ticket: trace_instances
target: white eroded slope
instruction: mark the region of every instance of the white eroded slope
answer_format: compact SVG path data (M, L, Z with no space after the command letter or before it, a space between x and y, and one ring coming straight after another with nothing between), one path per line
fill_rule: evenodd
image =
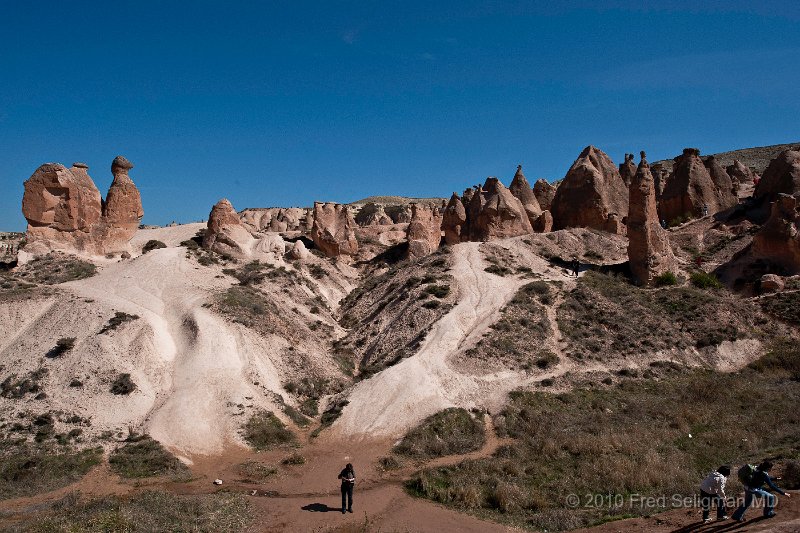
M460 297L459 303L433 327L417 354L404 360L356 386L349 397L349 403L334 426L334 431L343 436L399 436L423 418L443 409L454 406L469 407L473 406L496 407L505 402L507 393L525 380L524 375L510 370L479 376L462 373L448 363L449 356L479 337L497 318L501 308L509 301L525 280L501 277L485 272L486 264L479 249L480 243L462 243L453 247L453 263L451 272L457 284Z

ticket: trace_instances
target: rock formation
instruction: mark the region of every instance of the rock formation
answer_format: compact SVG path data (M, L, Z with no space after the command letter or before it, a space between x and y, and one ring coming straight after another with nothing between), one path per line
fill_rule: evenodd
M522 172L522 167L520 164L509 187L509 191L521 202L531 224L538 218L542 211L538 201L529 183Z
M241 259L250 257L254 238L242 223L238 214L227 199L221 199L213 207L209 215L206 231L203 240L203 247L209 250L236 258Z
M541 209L547 211L551 210L552 204L556 191L556 187L543 179L538 179L533 186L533 190Z
M533 231L539 233L544 233L552 231L553 225L553 219L552 215L550 211L545 210L541 214L532 225Z
M676 263L668 239L668 233L660 225L657 209L655 184L644 152L641 152L641 159L629 189L629 208L627 222L627 234L629 239L628 254L631 271L639 284L645 286L650 285L655 277L667 271L676 272Z
M395 224L394 223L393 219L387 214L383 205L374 203L368 203L360 209L355 218L356 223L360 226L389 225Z
M316 246L328 257L337 257L341 255L355 255L358 251L358 245L354 230L355 223L347 207L341 204L315 202L313 213L313 223L311 231L311 236Z
M746 184L750 184L754 183L760 179L760 176L750 168L742 163L738 159L734 159L733 164L725 168L728 174L735 183Z
M453 245L462 241L462 229L467 219L466 209L460 198L456 192L454 192L444 210L442 218L442 229L444 233L445 242L449 245Z
M774 201L780 193L794 195L800 193L800 149L793 150L785 150L769 163L763 174L761 179L755 189L754 194L754 198L766 198L770 201Z
M626 186L630 186L633 178L637 171L637 167L634 161L634 154L628 154L626 153L624 157L624 163L619 165L619 169L620 175L624 182Z
M772 204L770 217L754 236L752 244L752 255L765 260L777 266L787 275L794 275L800 273L800 212L798 208L798 197L779 192L776 201Z
M660 217L669 222L681 218L703 217L707 208L707 214L712 215L721 209L717 188L709 172L700 157L698 149L686 148L681 156L676 157L673 172L668 180L660 199L658 208Z
M435 252L439 247L442 236L442 216L438 207L415 204L411 204L412 218L407 230L408 254L409 258L420 258Z
M554 229L563 229L573 227L587 227L624 235L624 226L621 221L628 214L628 188L623 181L617 167L605 153L593 146L587 146L571 167L556 191L551 210L554 221Z
M122 156L116 158L112 164L114 179L104 204L97 188L88 173L88 166L82 163L76 163L69 169L59 163L48 163L40 166L24 184L22 211L28 222L28 228L26 238L29 244L26 250L35 255L54 250L102 255L129 251L129 242L136 231L143 214L140 194L127 173L134 166Z
M760 288L762 292L778 292L782 291L785 287L785 283L781 277L777 275L773 274L764 274L760 279Z
M715 186L717 199L718 209L722 211L737 205L738 200L732 180L726 170L719 164L714 156L710 155L702 160L708 171Z
M510 192L497 178L488 177L484 185L483 192L476 192L470 203L471 210L468 210L468 217L480 205L477 218L470 218L470 232L471 240L486 241L498 238L505 238L533 233L532 227L525 209L521 201Z
M288 253L288 255L291 259L303 261L307 259L309 253L302 240L298 239L298 240L294 242L291 248Z
M654 163L650 168L651 174L653 177L657 200L661 197L665 186L669 176L669 170L666 169L662 163Z

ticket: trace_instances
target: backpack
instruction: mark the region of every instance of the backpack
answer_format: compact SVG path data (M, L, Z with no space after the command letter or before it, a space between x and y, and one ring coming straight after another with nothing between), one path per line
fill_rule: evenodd
M738 478L741 483L746 486L752 486L753 484L755 474L757 470L756 466L750 464L746 464L739 468L737 474Z

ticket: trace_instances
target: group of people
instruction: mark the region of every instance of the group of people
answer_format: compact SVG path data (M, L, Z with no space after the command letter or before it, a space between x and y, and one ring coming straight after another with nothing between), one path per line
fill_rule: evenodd
M752 504L755 497L764 497L764 518L770 518L776 515L775 511L776 497L770 491L774 491L787 497L791 496L775 485L769 473L773 466L771 462L765 461L756 466L748 464L744 465L738 470L737 474L745 489L744 501L736 510L732 516L733 520L744 521L744 514ZM727 520L725 487L728 477L731 473L730 467L726 465L718 468L709 474L702 482L700 488L700 499L703 522L711 522L710 514L712 505L716 504L717 512L717 520Z

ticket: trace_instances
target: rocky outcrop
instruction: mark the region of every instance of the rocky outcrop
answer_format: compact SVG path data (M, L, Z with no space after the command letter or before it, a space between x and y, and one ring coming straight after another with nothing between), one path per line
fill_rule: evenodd
M555 229L563 229L573 227L587 227L624 235L624 225L621 220L628 214L628 188L623 181L617 167L605 153L593 146L587 146L571 167L556 191L551 210L553 216Z
M358 251L358 244L354 230L355 223L346 205L339 204L315 202L313 212L313 223L311 231L311 235L316 247L329 257L337 257L341 255L355 255Z
M780 268L785 275L792 275L800 273L800 212L798 208L798 198L787 194L779 193L776 200L772 205L770 217L754 236L752 244L752 255Z
M227 199L222 199L215 204L210 212L203 240L203 247L214 252L239 259L250 258L254 238L242 223L238 214Z
M722 211L737 205L738 201L737 194L730 176L724 168L719 164L714 155L711 155L703 159L704 164L708 171L715 186L717 199L718 209Z
M98 190L88 173L88 166L82 163L76 163L69 169L59 163L48 163L40 166L24 184L22 211L28 222L26 250L35 256L53 250L101 255L129 252L129 243L138 228L143 212L140 194L127 172L134 165L119 155L112 164L113 182L104 203Z
M533 191L541 209L549 211L551 209L553 200L556 192L556 187L543 179L538 179L533 186Z
M645 286L650 285L655 277L667 271L676 272L676 262L669 244L668 233L660 225L657 209L655 183L643 151L640 162L629 189L629 208L627 222L627 234L629 239L628 254L631 271L639 284Z
M659 199L662 194L669 176L669 170L661 163L655 163L649 167L654 180L654 185L657 199Z
M669 222L679 219L698 218L706 214L711 215L721 210L720 199L716 186L708 170L701 159L699 149L685 148L681 156L676 157L673 171L660 198L658 208L660 217Z
M412 218L407 230L408 252L408 257L412 258L418 258L426 256L434 252L438 249L441 242L442 234L442 216L438 207L418 204L411 204Z
M738 159L734 159L733 163L725 168L734 183L745 184L754 184L760 180L760 176L753 170L739 161Z
M546 210L541 213L541 214L532 225L533 231L537 233L544 233L552 231L553 227L553 218L551 212Z
M240 218L243 224L244 224L254 231L270 231L274 232L295 231L306 231L307 224L307 220L311 218L311 209L303 208L291 207L293 208L249 208L240 212Z
M295 260L303 261L307 259L309 253L305 245L302 240L298 239L298 240L294 242L288 253L289 258Z
M785 287L785 283L783 279L779 276L774 274L764 274L760 279L760 288L762 292L778 292L782 291Z
M390 225L394 224L393 219L387 214L383 205L374 203L368 203L361 208L355 217L356 223L360 226Z
M521 164L519 165L512 181L509 187L511 194L520 200L531 224L540 216L542 210L532 188L523 173Z
M481 191L476 191L470 203L468 218L472 213L477 212L477 218L470 218L470 232L471 240L483 241L529 234L533 232L528 216L522 202L509 191L497 178L488 177Z
M770 202L775 200L779 194L784 194L795 195L800 193L800 150L785 150L769 163L754 191L754 198L766 198Z
M637 171L637 167L634 161L634 154L628 154L626 153L624 157L624 163L619 165L619 172L622 179L626 186L630 186L634 176Z
M466 209L460 198L456 192L454 192L444 210L442 218L442 229L444 233L445 242L449 245L453 245L462 241L462 230L467 220Z

